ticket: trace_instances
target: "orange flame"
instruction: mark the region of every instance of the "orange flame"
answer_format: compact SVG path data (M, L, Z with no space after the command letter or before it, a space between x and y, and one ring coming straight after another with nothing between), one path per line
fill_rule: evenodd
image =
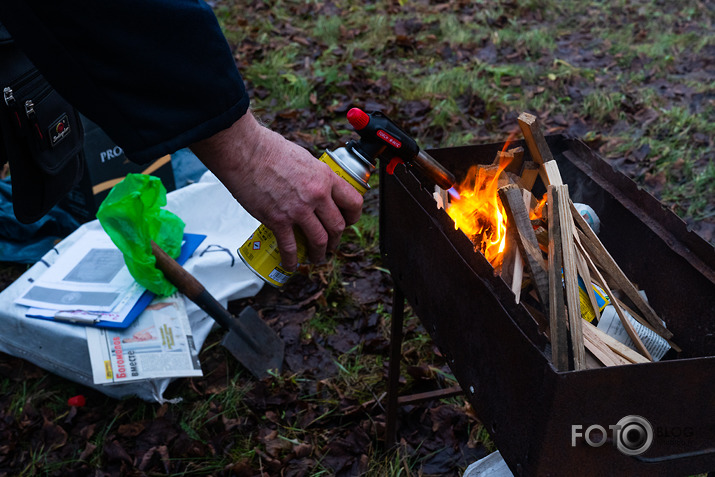
M491 264L495 268L500 267L503 259L503 253L506 243L507 217L498 195L499 177L504 169L508 166L509 161L503 161L496 170L479 165L472 166L467 173L466 178L456 188L461 198L457 201L453 201L447 211L448 215L453 219L456 229L461 229L475 245L475 250L479 250Z

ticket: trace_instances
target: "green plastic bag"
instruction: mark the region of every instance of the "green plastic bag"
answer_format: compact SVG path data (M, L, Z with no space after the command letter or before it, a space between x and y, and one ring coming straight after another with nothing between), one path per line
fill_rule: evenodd
M179 257L185 224L177 215L161 208L166 205L166 190L158 177L144 174L129 174L121 182L115 185L100 206L97 213L98 220L113 242L123 252L125 262L133 278L143 287L160 296L169 296L177 290L155 266L156 261L151 250L151 239L173 258Z

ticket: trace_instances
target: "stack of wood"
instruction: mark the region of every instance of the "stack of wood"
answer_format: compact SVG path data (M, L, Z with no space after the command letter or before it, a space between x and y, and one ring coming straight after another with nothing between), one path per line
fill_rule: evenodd
M560 371L654 361L626 314L669 341L673 335L614 260L570 199L568 185L563 183L557 163L554 159L536 117L528 113L522 113L517 119L533 161L524 160L521 147L498 153L492 168L496 168L506 160L510 161L500 180L498 193L507 216L507 244L500 272L503 279L510 285L518 304L522 293L528 291L539 300L543 312L542 329L550 339L553 365ZM596 284L606 293L628 335L636 347L636 351L608 335L583 318L579 293L578 277L586 284L585 288L597 319L600 319L599 308L591 283ZM538 175L546 187L545 213L537 220L530 219L530 214L539 203L530 192ZM626 297L634 308L629 307L616 296ZM538 315L538 310L531 308L532 315ZM676 345L668 341L672 348L679 350Z

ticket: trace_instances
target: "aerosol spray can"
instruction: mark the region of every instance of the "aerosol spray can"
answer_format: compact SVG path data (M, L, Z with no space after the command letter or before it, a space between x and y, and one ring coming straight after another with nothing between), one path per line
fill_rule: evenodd
M238 250L239 255L246 265L269 284L278 287L283 286L293 273L283 268L277 242L273 232L262 223ZM347 181L362 195L369 189L368 180L375 168L374 157L368 157L356 141L351 141L345 146L338 148L334 151L326 150L319 159L326 164L340 177ZM297 231L296 235L298 264L305 263L307 259L307 251L306 240L303 234Z
M350 123L360 135L360 139L351 141L336 150L324 152L319 160L325 163L340 177L349 183L362 195L369 189L368 180L374 170L377 156L389 149L391 156L399 158L408 164L414 163L441 187L448 189L455 183L454 176L418 147L414 140L381 113L373 113L369 115L356 107L349 111L347 116ZM282 287L293 274L282 266L276 239L272 231L262 223L239 249L238 254L247 266L268 283L276 287ZM297 230L296 235L298 263L307 263L306 237Z

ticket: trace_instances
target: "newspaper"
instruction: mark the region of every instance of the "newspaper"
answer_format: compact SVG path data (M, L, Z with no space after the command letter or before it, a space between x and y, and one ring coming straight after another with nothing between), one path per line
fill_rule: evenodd
M131 326L125 329L107 329L87 327L87 339L94 382L96 384L113 384L139 380L164 378L202 376L202 372L196 348L182 297L177 293L168 297L154 299Z
M100 321L123 322L147 290L136 282L127 269L122 252L115 246L108 235L101 229L88 232L78 241L61 254L58 259L14 302L29 307L26 316L30 317L81 322L89 324Z
M624 315L632 325L634 330L641 340L644 346L651 355L654 361L659 361L671 347L667 341L655 332L635 320L627 311L623 310ZM637 351L637 349L619 318L615 309L611 304L604 308L597 326L597 328L629 347Z

